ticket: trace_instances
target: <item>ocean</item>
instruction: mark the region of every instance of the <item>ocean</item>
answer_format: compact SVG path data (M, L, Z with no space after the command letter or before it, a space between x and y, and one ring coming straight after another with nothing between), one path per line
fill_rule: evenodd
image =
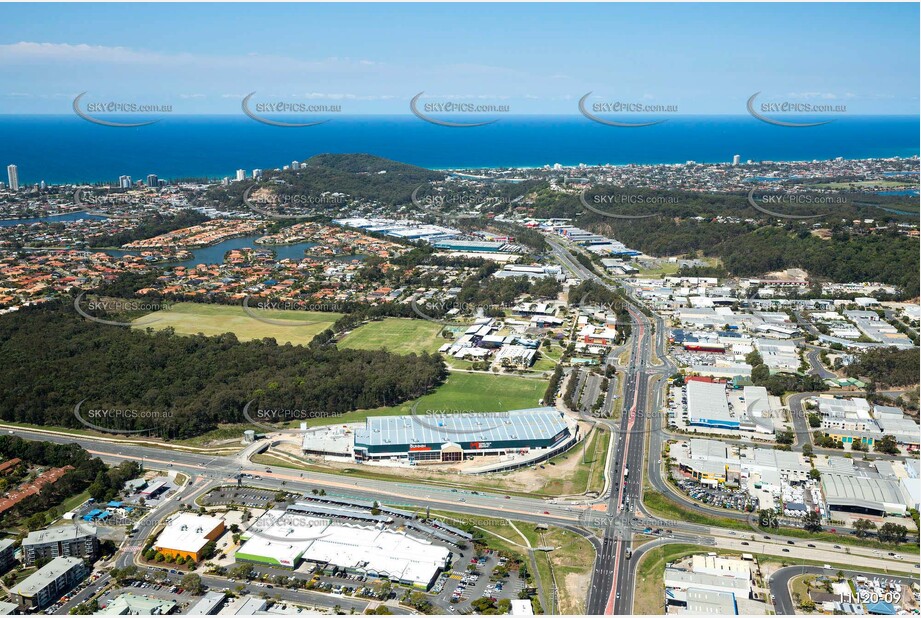
M17 164L21 186L37 183L114 182L125 173L137 181L152 173L166 179L234 176L236 169L274 168L321 153L368 153L429 168L530 167L558 164L668 164L692 160L703 163L728 162L738 153L742 159L784 161L842 158L846 159L919 155L919 118L915 116L836 117L832 123L818 127L790 128L767 124L749 116L677 116L660 125L638 128L623 128L600 125L581 116L512 116L483 127L454 128L435 125L411 116L356 116L331 119L328 123L312 127L290 128L268 126L242 116L172 116L166 113L156 124L134 128L119 128L96 125L73 115L49 116L0 116L0 165Z

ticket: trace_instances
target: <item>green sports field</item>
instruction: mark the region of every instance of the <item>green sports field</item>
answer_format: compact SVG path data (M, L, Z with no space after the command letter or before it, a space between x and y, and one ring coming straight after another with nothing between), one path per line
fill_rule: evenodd
M372 350L385 349L396 354L406 354L425 351L434 352L442 345L450 341L439 336L442 329L441 324L419 319L388 318L362 325L347 335L338 343L338 347L345 348Z
M497 412L536 407L543 396L547 386L547 380L504 375L495 375L480 373L451 372L445 383L433 393L401 405L349 412L333 419L325 418L312 419L308 421L309 426L357 422L371 416L378 416L410 414L412 406L417 402L416 413L423 414L430 410L438 410L444 413L479 412Z
M240 341L272 337L279 343L308 344L314 336L332 325L342 314L337 313L284 310L261 310L250 307L249 314L240 306L215 305L189 302L173 304L170 308L149 314L134 321L133 328L152 328L157 331L171 326L176 333L190 335L201 333L207 336L214 336L229 332L234 333ZM256 318L264 318L278 323L270 323Z

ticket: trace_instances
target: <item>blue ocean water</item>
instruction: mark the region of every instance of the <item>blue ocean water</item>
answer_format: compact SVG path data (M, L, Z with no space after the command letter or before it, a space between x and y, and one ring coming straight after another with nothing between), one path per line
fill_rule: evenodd
M638 163L729 162L736 153L744 160L798 160L908 156L919 154L919 118L915 116L838 117L831 124L807 128L788 128L767 124L749 116L676 116L662 124L640 128L607 127L580 116L508 116L491 125L469 128L449 128L428 123L412 116L357 116L337 118L316 127L284 128L264 125L243 116L164 116L156 124L134 128L116 128L97 125L71 115L56 116L0 116L0 165L17 164L21 184L76 182L115 182L120 175L129 174L136 180L152 173L164 178L233 176L236 169L273 168L320 153L369 153L430 168L487 167L531 167L549 164L621 164Z

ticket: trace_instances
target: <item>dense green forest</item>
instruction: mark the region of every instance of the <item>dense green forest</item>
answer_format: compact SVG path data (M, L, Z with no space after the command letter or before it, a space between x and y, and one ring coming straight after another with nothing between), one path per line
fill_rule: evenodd
M388 205L405 205L411 203L413 191L426 183L444 179L446 174L365 154L322 154L307 159L307 169L279 171L266 171L259 185L274 186L274 191L280 203L301 204L306 205L305 197L318 198L325 193L342 193L352 198ZM252 180L209 189L202 198L204 202L216 202L226 207L244 209L243 193L253 185ZM316 211L334 210L346 204L317 202Z
M355 409L394 405L427 393L446 378L446 370L440 355L396 355L383 351L338 350L334 347L279 345L272 339L240 343L230 332L219 337L177 336L169 329L149 333L85 321L68 305L28 308L0 319L0 352L6 367L0 378L0 419L42 425L82 427L74 414L74 406L85 399L81 412L92 409L130 409L139 411L139 417L121 416L95 422L110 429L131 430L148 429L151 434L167 438L183 438L206 432L222 422L241 422L244 404L255 398L260 408L283 409L299 408L322 414L334 415Z
M855 362L847 366L845 370L846 374L851 377L869 377L877 387L884 386L907 386L919 383L919 362L921 362L921 351L917 348L907 349L885 348L875 348L859 354Z
M774 219L752 208L743 194L711 194L596 187L585 196L589 204L595 194L628 192L649 199L670 198L673 203L619 205L615 213L637 215L654 213L658 216L635 220L615 219L587 211L581 204L577 195L546 191L539 192L535 203L534 216L577 217L576 224L617 239L630 247L655 256L700 254L721 259L729 275L753 276L780 269L796 267L805 269L814 277L841 282L877 281L901 287L906 298L919 294L919 256L917 240L896 232L895 223L917 221L917 216L905 216L883 210L905 208L903 197L842 194L849 201L844 204L814 206L813 212L829 215L805 222ZM888 224L890 229L871 231L850 226L851 220L871 218L878 224ZM831 237L825 240L810 233L814 225L830 230ZM612 206L598 209L615 211ZM772 210L786 211L779 205Z

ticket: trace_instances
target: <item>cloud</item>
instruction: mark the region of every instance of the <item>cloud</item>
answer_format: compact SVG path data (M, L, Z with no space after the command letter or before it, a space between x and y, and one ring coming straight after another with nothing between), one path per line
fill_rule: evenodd
M350 71L365 73L383 67L381 63L368 60L333 57L312 60L283 56L250 53L228 56L220 56L184 53L165 53L154 51L133 49L128 47L22 41L17 43L0 45L0 64L9 66L24 65L50 65L97 64L133 67L154 67L163 72L186 69L211 70L258 71L262 73L301 71L319 73Z

